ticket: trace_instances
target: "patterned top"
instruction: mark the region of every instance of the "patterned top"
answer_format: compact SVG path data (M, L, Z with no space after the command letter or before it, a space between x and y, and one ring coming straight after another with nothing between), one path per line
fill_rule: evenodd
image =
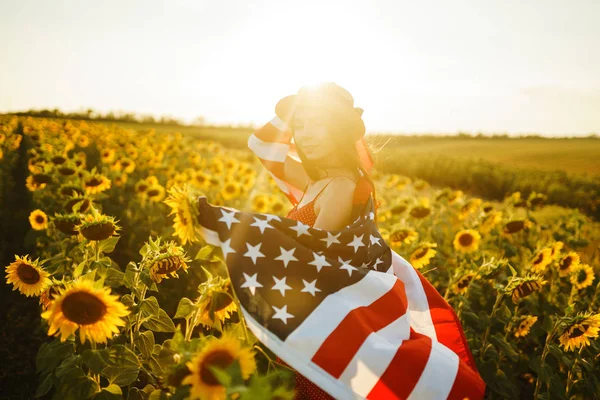
M296 208L303 198L307 188L308 188L308 183L305 188L304 193L302 197L298 203L292 208L286 216L286 218L297 220L312 227L316 221L317 217L314 209L314 205L316 200L323 191L337 176L328 182L310 202L306 204L299 208Z

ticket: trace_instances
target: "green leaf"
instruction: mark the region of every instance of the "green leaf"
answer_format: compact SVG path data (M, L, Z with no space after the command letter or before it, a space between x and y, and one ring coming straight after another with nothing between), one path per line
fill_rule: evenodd
M553 327L553 322L550 316L546 315L545 317L544 315L544 320L542 323L542 327L546 333L547 332L548 334L552 331Z
M166 400L170 398L171 397L166 395L168 394L159 389L155 389L151 394L150 393L149 400Z
M80 262L77 266L73 271L73 277L76 278L80 277L82 274L86 265L86 260Z
M182 297L177 308L176 315L175 313L174 319L181 318L186 319L191 316L191 315L195 310L195 304L189 299L185 297Z
M110 400L123 399L123 394L121 389L117 384L112 384L108 386L101 389L102 390L93 397L96 400Z
M95 373L100 373L104 367L108 365L110 361L110 355L107 349L94 350L88 349L83 352L81 356L83 363Z
M54 374L50 373L45 376L45 377L42 382L38 386L34 397L36 398L41 397L48 393L53 386L53 382Z
M57 338L48 343L43 343L41 347L40 347L36 356L36 368L38 373L48 373L55 370L62 362L65 359L74 353L74 342L70 341L62 342Z
M510 270L513 277L517 275L517 271L509 264L507 264Z
M125 273L114 268L109 268L106 270L105 285L112 287L117 287L122 286L124 281L125 275Z
M111 253L114 249L116 245L120 238L120 236L113 236L106 239L102 240L98 242L99 250L100 251L104 253Z
M197 260L201 260L210 261L212 258L212 254L215 248L215 246L209 245L205 245L199 250L194 259Z
M140 305L140 310L142 317L152 316L153 317L158 317L160 308L157 298L153 296L141 300Z
M489 341L497 347L502 350L502 351L511 361L515 362L519 359L519 354L515 350L511 344L506 342L504 338L500 332L490 336Z
M225 370L212 365L207 365L208 368L213 374L219 383L220 383L224 386L227 387L231 384L232 379L231 377Z
M137 267L135 263L133 262L129 262L126 267L124 279L124 284L127 288L132 289L134 285L135 277L137 273Z
M140 278L143 283L149 288L151 288L155 282L152 280L150 276L148 271L145 269L140 272Z
M143 324L146 328L156 332L175 332L175 326L172 320L164 310L160 309L157 317L154 317L147 321Z
M117 367L107 366L102 372L102 376L106 377L112 385L113 384L121 386L125 386L131 384L136 381L139 373L140 369L139 367Z
M145 331L141 333L140 332L135 341L136 345L144 357L147 359L151 358L155 342L154 335L152 331Z

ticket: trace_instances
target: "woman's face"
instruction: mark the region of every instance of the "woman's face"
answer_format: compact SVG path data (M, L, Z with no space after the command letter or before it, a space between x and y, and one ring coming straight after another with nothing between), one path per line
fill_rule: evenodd
M296 143L302 150L307 158L311 160L318 160L326 158L335 153L334 143L328 135L325 118L313 110L296 110L293 122L294 139Z

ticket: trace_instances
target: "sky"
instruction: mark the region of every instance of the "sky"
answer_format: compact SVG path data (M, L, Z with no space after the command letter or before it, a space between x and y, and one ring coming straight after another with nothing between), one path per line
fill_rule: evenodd
M189 122L202 115L208 124L253 124L258 127L272 119L278 99L298 92L301 86L330 80L347 89L363 112L367 132L452 134L457 132L522 134L535 133L547 136L586 136L600 131L600 1L594 0L405 1L401 0L337 1L320 0L186 1L55 1L1 0L0 7L0 113L45 108L75 111L90 108L103 113L120 110L143 114L168 115Z

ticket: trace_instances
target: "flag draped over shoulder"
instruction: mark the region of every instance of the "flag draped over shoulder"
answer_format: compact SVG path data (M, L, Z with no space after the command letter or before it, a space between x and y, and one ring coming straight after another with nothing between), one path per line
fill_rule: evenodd
M195 200L197 230L207 243L221 248L248 327L259 340L293 368L336 398L405 399L480 399L484 397L485 385L478 373L459 322L454 312L432 285L401 256L394 252L381 237L374 220L372 198L368 201L363 213L353 223L338 231L314 228L295 220L270 214L246 212L227 207L211 205L203 195Z

